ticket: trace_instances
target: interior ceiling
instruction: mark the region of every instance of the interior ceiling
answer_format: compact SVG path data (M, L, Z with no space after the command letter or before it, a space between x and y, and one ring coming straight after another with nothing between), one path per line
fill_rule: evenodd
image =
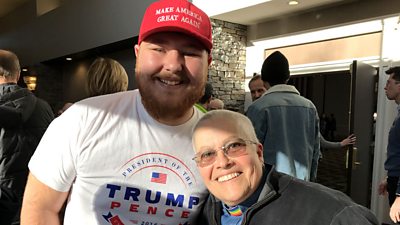
M335 3L342 2L346 2L350 0L298 0L300 4L293 6L289 6L288 3L289 0L271 0L245 8L239 10L235 10L228 12L217 14L211 14L213 18L235 23L243 24L248 25L263 21L282 15L305 11L315 8L329 5ZM5 16L28 1L35 1L33 0L0 0L0 18ZM217 1L203 0L199 1L205 3L208 7L219 8L224 8L224 6L218 6ZM204 9L207 13L208 13L208 10Z
M31 0L0 0L0 18L4 17L5 16L11 12L15 9L27 2Z
M205 7L200 7L208 13L212 18L239 24L248 25L254 24L265 21L270 20L283 15L294 14L311 10L319 8L328 7L332 5L340 4L358 0L298 0L299 4L295 5L288 5L289 0L269 0L248 7L235 10L231 10L228 12L224 12L224 5L215 6L215 4L226 4L225 1L220 1L220 3L214 3L217 1L210 2ZM210 0L198 0L199 4L206 5L205 1L212 1Z

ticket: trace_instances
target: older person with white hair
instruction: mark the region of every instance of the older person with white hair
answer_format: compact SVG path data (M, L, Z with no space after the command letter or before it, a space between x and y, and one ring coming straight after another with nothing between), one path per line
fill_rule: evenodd
M341 192L333 190L319 184L304 181L276 171L272 165L264 164L263 147L258 141L250 120L245 116L239 113L226 110L214 110L202 117L195 126L192 139L195 152L194 158L204 182L211 194L205 205L197 224L213 224L217 225L238 224L261 225L265 224L284 225L334 225L345 224L358 225L378 224L374 215L366 208L353 202L350 198Z

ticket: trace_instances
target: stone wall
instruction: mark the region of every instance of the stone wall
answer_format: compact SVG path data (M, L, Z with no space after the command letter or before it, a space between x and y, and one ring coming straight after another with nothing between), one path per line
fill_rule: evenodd
M214 96L224 101L226 110L227 109L244 113L245 89L245 76L246 54L246 37L247 27L243 25L231 23L219 20L211 19L212 25L213 47L212 54L213 60L210 67L208 80L211 82L214 90Z

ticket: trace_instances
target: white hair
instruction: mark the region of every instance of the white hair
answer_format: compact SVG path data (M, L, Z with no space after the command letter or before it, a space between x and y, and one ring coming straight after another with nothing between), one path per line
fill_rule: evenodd
M193 129L193 133L192 140L194 140L194 135L198 129L202 127L205 123L209 121L213 121L217 124L226 123L230 123L236 127L240 132L239 136L240 134L243 138L259 143L253 126L250 120L244 115L237 112L232 111L228 110L214 110L209 112L208 112L198 121Z

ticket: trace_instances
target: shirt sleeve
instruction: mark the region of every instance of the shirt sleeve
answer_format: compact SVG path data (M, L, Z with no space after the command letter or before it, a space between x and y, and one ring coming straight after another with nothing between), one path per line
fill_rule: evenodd
M51 123L42 138L37 148L28 165L31 173L40 181L53 189L61 192L65 192L69 191L76 176L78 158L80 150L80 132L85 129L81 125L81 121L78 107L74 106L69 109Z

